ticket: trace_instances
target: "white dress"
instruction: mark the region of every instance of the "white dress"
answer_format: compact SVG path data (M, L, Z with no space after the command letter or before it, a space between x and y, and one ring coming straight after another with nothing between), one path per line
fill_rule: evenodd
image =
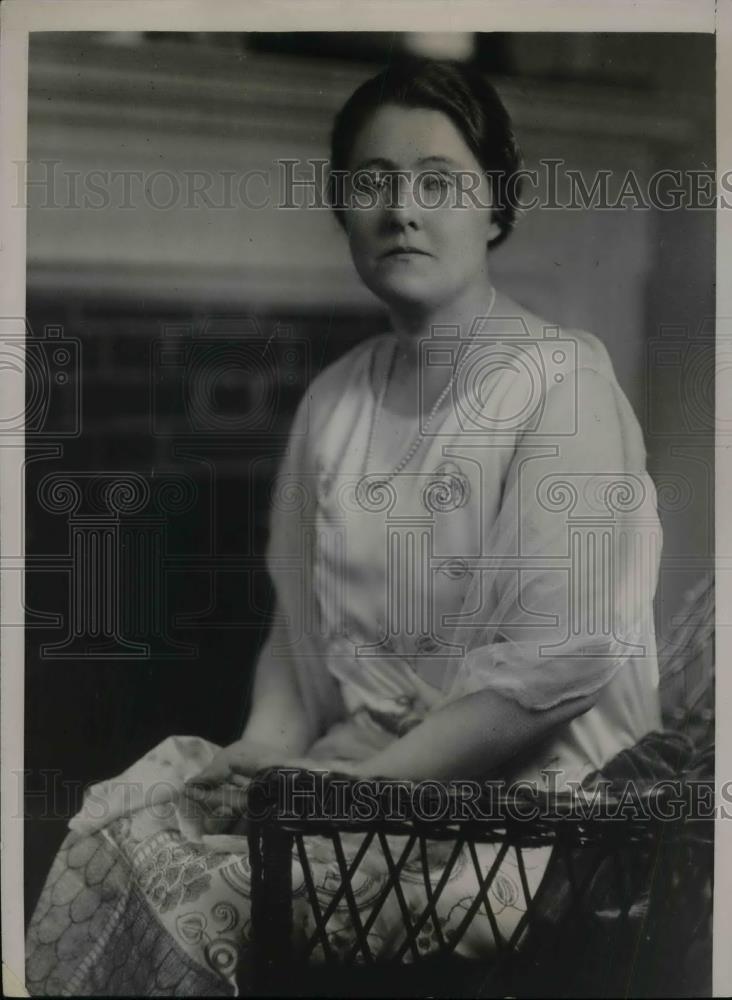
M298 409L281 473L274 484L268 564L276 588L277 608L266 654L292 657L305 709L322 728L310 757L364 760L450 701L489 687L537 712L590 691L598 694L594 707L505 769L505 778L551 779L554 788L581 779L660 724L652 608L660 547L660 531L639 428L599 342L579 331L542 339L520 332L518 337L488 339L465 365L455 391L403 472L389 480L389 462L380 459L381 430L374 438L373 467L362 469L375 402L370 373L382 367L393 340L386 335L363 342L315 379ZM193 736L172 736L117 777L91 788L56 857L27 931L26 984L31 995L233 995L237 969L247 962L250 931L250 872L246 838L204 834L200 816L181 792L183 782L210 761L218 747ZM495 930L507 939L526 908L516 857L510 851L502 860L489 894L493 922L479 909L457 949L463 955L490 955ZM479 886L470 859L463 850L446 881L434 921L419 936L418 951L426 955L459 931ZM368 934L375 955L393 955L403 937L403 912L392 889ZM306 837L315 890L322 906L327 906L340 879L329 842ZM384 860L374 844L359 865L352 892L360 910L378 898L387 876ZM302 942L314 926L300 862L293 856L293 931ZM347 952L354 940L348 904L341 900L327 923L331 948ZM425 886L417 854L401 873L404 898L417 913L425 904ZM525 850L526 883L533 894L542 879L550 850ZM444 844L430 856L430 883L435 887L445 866ZM490 843L476 852L483 878L497 857ZM347 860L356 855L358 837L344 839ZM443 362L455 345L436 345Z
M555 788L577 781L660 725L653 605L661 543L654 485L647 474L641 431L599 340L580 330L548 338L487 339L476 347L450 402L440 410L411 461L390 480L393 461L380 464L378 444L393 417L380 416L369 468L363 466L376 403L372 374L385 369L394 336L377 336L356 347L312 382L295 420L291 451L274 490L269 567L277 587L281 623L271 634L272 650L294 658L305 701L334 724L315 752L355 759L385 744L440 706L479 689L492 688L537 712L583 694L598 693L594 708L566 725L506 772L506 779L541 779L542 768L552 769Z

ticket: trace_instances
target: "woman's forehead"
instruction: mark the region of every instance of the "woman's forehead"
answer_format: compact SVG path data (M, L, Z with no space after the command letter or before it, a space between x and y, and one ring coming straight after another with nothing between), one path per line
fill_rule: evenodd
M423 169L445 167L456 169L472 169L480 167L459 130L447 114L437 109L404 107L397 105L384 105L375 111L360 130L354 143L351 159L353 170L380 166L386 169Z

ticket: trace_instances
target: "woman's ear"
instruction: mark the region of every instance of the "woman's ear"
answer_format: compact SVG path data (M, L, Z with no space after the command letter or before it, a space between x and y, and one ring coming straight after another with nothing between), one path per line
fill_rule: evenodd
M490 247L496 239L500 237L503 231L501 226L495 219L494 213L491 209L489 221L487 222L485 238L487 247Z
M488 201L484 203L486 207L490 206L488 213L486 213L486 232L485 237L487 246L490 246L496 239L502 235L502 228L496 219L497 208L493 193L496 188L495 179L486 171L485 180L488 190Z

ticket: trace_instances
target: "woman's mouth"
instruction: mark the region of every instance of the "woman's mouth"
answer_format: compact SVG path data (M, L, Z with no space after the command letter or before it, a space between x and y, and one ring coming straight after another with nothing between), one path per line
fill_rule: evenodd
M381 255L381 259L389 258L423 256L430 256L427 252L411 247L396 247L387 251Z

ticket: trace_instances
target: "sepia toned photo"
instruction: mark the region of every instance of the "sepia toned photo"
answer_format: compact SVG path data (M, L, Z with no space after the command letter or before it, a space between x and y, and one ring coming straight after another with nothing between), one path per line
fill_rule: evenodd
M23 378L24 406L2 417L0 447L22 502L22 542L6 532L2 573L22 583L22 601L3 601L3 626L24 635L22 767L7 774L22 829L24 984L29 996L711 996L715 822L732 810L732 793L715 770L715 432L715 376L727 363L716 303L718 214L732 204L732 176L717 159L715 34L674 30L424 30L188 30L172 18L168 30L32 30L28 41L27 156L10 164L16 207L26 208L25 312L3 317L0 378Z

